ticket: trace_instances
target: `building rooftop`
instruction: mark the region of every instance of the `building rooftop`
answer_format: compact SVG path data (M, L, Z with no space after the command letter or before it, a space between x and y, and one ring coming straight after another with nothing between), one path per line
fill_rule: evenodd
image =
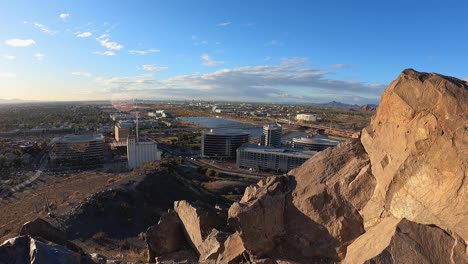
M52 140L53 143L75 143L84 142L104 140L104 136L101 134L91 134L89 135L69 135L61 137L57 137Z
M279 124L267 124L269 125L264 125L263 128L266 129L271 130L282 129L282 126Z
M285 155L290 156L306 158L309 158L318 153L319 152L308 150L297 149L291 148L280 148L268 146L250 145L244 145L239 148L239 150L240 150L252 152L257 153L266 153L264 154L271 153Z
M232 129L224 128L220 128L218 129L212 129L205 131L205 134L210 135L249 135L249 132L245 131L241 129Z
M335 139L331 139L329 138L325 135L315 135L317 136L310 137L306 137L294 138L293 141L299 143L312 144L316 144L325 145L334 146L342 142L342 140Z

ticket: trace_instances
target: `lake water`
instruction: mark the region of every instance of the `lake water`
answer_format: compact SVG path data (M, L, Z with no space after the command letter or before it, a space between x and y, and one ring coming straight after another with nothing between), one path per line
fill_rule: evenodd
M208 128L213 128L226 127L226 126L235 128L235 126L243 127L244 126L250 126L250 124L226 119L222 118L206 117L179 117L180 120L191 122L198 125ZM259 139L262 133L262 128L258 127L260 128L242 128L242 130L249 132L250 135L252 139Z

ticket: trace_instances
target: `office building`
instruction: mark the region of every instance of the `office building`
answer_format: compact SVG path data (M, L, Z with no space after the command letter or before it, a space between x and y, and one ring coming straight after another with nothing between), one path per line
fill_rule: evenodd
M52 164L59 167L90 167L102 164L104 161L104 150L105 142L102 134L95 135L73 135L54 138L51 142L52 146L50 157Z
M321 151L327 148L336 146L337 145L343 141L341 140L328 138L328 136L320 134L312 137L306 137L294 138L292 141L292 147L296 149L306 149L316 151Z
M264 125L263 128L263 133L261 137L261 145L266 146L280 147L281 146L282 126L279 124L271 124L269 125Z
M230 159L236 159L236 150L242 145L249 142L249 133L241 130L235 129L210 129L212 130L202 132L201 151L202 157L207 158Z
M316 121L317 119L316 115L310 114L299 114L296 116L296 120L301 121Z
M161 151L158 150L156 142L148 141L150 142L137 142L135 137L131 136L127 138L127 153L128 165L129 169L133 169L139 167L144 163L161 159Z
M293 149L289 148L277 148L269 146L245 145L238 148L236 162L238 167L253 169L281 171L285 172L300 166L318 152L313 151Z
M127 139L131 133L131 131L134 125L133 121L128 121L130 122L120 122L116 123L115 128L115 140L118 142L127 142Z

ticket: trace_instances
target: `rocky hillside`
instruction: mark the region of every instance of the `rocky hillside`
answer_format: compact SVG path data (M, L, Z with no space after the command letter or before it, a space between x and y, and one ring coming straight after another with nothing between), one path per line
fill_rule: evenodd
M206 212L189 203L176 203L175 212L171 212L174 225L178 225L186 236L178 238L192 246L201 263L446 263L468 263L466 242L468 238L468 191L467 187L468 141L468 83L454 78L431 73L421 73L408 68L383 93L378 109L369 126L363 130L360 136L320 153L298 168L289 172L287 176L271 177L247 188L241 201L232 205L224 225L219 224L219 215L211 214L212 219L208 222ZM177 247L173 246L172 250L150 247L150 256L160 261L177 255ZM160 245L166 244L163 228L159 228L159 235L147 234L151 242Z
M144 237L148 247L148 262L171 263L393 263L468 263L467 247L468 233L468 185L467 181L468 151L468 82L432 73L420 73L408 68L386 89L370 125L364 129L359 136L317 154L300 167L282 176L270 177L248 187L240 201L231 205L228 211L216 206L198 193L171 204L172 209L162 214L158 223L148 228ZM111 191L97 195L76 211L68 227L82 236L97 231L96 227L86 227L89 220L104 217L101 228L121 214L123 209L112 205L128 205L137 212L135 218L124 215L124 220L133 219L140 230L145 215L155 208L147 201L153 201L158 208L158 201L170 193L159 179L149 188L142 189L135 185L123 194ZM6 242L0 246L0 256L14 257L15 243L22 246L26 258L32 258L36 241L32 237L39 232L24 232L27 236ZM41 237L53 242L43 253L55 252L56 244L61 245L63 256L88 261L97 259L78 250L59 235L49 238ZM115 208L115 210L99 212L101 202L106 205L101 208ZM152 191L158 185L161 191L157 198ZM134 232L129 221L124 226ZM171 198L164 203L166 209L169 205ZM194 198L199 197L203 201L193 202Z

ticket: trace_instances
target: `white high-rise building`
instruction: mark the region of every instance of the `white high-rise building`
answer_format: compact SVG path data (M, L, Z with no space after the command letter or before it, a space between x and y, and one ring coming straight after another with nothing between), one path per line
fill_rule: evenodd
M161 159L161 151L158 150L156 142L137 142L135 137L128 137L127 142L127 151L128 167L131 169L138 168L144 163Z

